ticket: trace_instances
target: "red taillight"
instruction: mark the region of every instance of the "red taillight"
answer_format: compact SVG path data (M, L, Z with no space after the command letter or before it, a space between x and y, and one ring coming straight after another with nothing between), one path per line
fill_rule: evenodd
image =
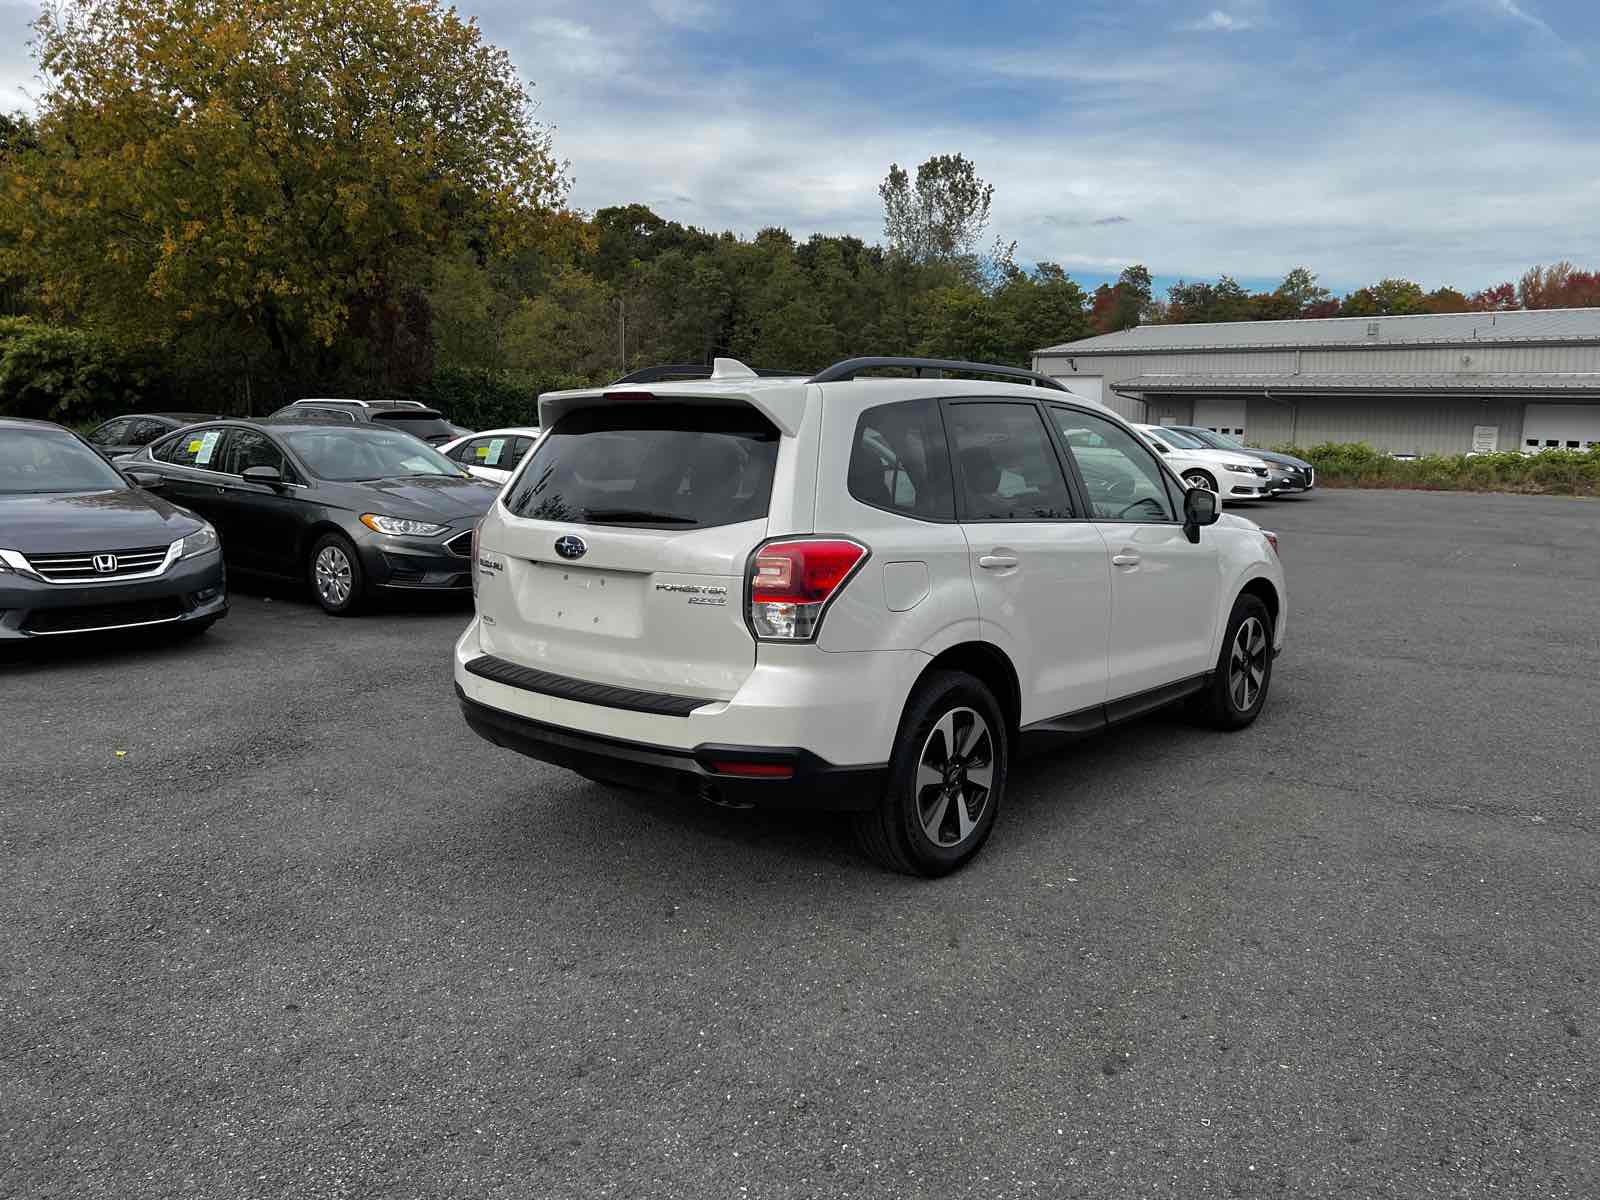
M1279 554L1279 546L1278 535L1272 531L1262 530L1263 535L1271 547L1275 555Z
M800 538L771 542L759 548L754 559L749 585L749 615L753 629L760 638L782 640L809 640L815 636L826 607L869 554L866 546L843 538Z
M708 764L714 772L727 775L757 778L791 778L795 772L795 765L786 763L768 763L725 761L714 760Z

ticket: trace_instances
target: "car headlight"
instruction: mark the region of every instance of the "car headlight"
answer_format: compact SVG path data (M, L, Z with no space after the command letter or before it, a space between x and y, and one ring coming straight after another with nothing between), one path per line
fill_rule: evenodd
M371 513L360 516L361 523L377 532L392 536L423 537L435 536L448 530L449 526Z
M1231 464L1225 464L1225 469L1231 472L1243 474L1254 474L1256 469L1249 466Z
M220 545L218 534L213 526L206 524L199 530L182 539L181 559L190 558L217 550Z

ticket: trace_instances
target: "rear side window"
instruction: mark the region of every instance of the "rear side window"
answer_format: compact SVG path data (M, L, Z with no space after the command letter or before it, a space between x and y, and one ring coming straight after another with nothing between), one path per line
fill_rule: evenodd
M780 432L756 410L745 405L714 406L661 404L587 408L564 417L541 439L506 506L516 515L533 519L665 528L713 527L767 517Z
M963 521L1023 521L1068 519L1076 516L1062 471L1039 413L1033 404L998 402L961 403L951 404L945 411L960 468Z
M154 459L171 464L215 471L222 471L223 443L226 429L210 429L188 430L160 444L151 451Z
M848 471L849 494L863 503L925 520L951 521L955 516L949 456L937 401L929 399L882 405L864 411L858 420Z

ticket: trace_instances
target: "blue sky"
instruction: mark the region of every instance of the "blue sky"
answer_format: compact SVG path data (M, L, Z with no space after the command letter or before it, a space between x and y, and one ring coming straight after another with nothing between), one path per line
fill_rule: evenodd
M1339 291L1394 274L1470 290L1561 258L1600 267L1600 4L1570 0L1341 0L1337 3L1276 0L1065 2L734 3L730 0L618 0L614 3L463 0L491 40L512 52L572 168L574 204L587 209L637 200L681 221L750 233L763 225L881 237L877 185L892 160L911 166L933 153L963 151L996 188L993 231L1017 242L1020 259L1057 261L1088 283L1141 260L1161 282L1229 273L1247 284L1272 282L1302 263ZM0 0L0 105L24 105L37 87L23 44L33 5Z

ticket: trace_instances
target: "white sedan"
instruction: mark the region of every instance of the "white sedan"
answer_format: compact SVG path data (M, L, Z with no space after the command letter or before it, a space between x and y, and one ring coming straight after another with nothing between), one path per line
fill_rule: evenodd
M512 427L472 433L456 438L438 447L439 451L479 478L501 485L508 481L524 455L536 444L541 432L538 427Z
M1213 449L1188 434L1166 427L1148 424L1135 426L1189 486L1201 488L1231 499L1264 499L1271 496L1270 470L1263 461L1247 453Z

